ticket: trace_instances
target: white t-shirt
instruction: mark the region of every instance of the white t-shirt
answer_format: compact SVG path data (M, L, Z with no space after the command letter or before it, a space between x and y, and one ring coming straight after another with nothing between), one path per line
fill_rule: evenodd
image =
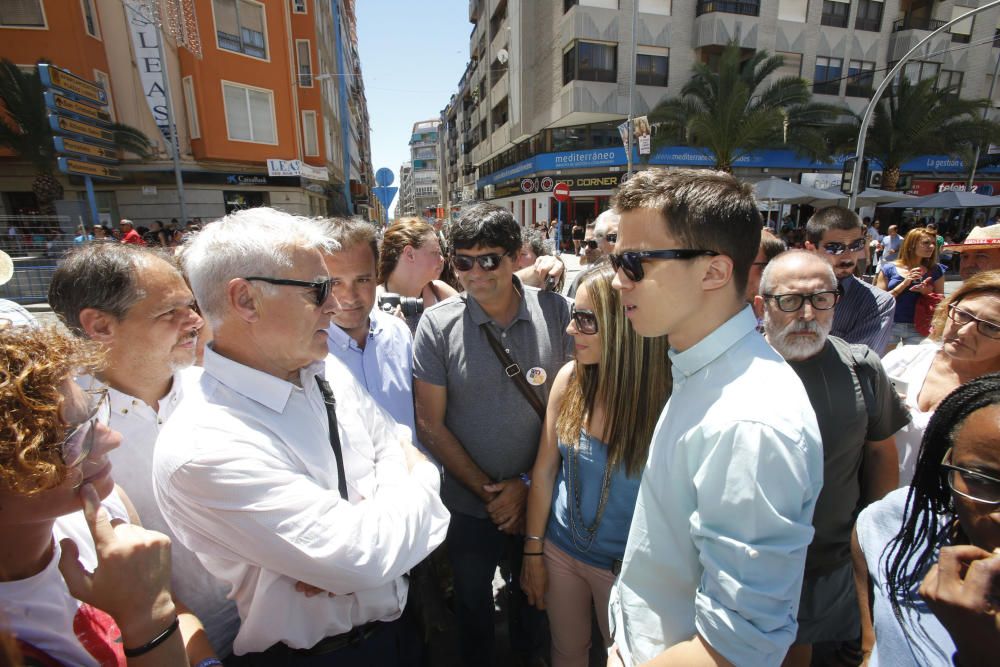
M883 367L896 386L898 390L905 394L905 404L910 413L911 421L895 434L895 439L899 461L899 487L908 486L913 478L916 462L924 432L934 411L923 412L917 405L917 401L932 362L940 347L937 343L928 341L917 345L905 345L889 351L882 360Z
M81 564L91 572L97 567L95 548L83 511L58 517L53 528L54 550L52 559L40 573L26 579L0 583L0 613L17 638L64 664L82 667L126 666L120 630L112 617L103 611L81 602L70 595L58 566L61 554L60 539L72 538L79 550ZM102 503L113 519L128 521L127 512L116 492L112 492Z

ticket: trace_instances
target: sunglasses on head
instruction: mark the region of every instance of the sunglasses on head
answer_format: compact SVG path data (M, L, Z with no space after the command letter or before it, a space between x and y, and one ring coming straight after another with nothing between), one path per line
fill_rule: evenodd
M621 270L631 282L640 282L644 276L643 261L650 259L670 260L675 259L685 260L703 256L718 256L718 252L710 250L692 249L662 249L664 250L632 251L608 255L610 262L615 271Z
M465 255L456 253L452 255L452 262L455 269L464 272L471 271L476 263L485 271L493 271L500 267L504 255L493 253L478 255Z
M591 310L587 310L577 309L574 305L571 309L571 318L575 327L581 334L590 335L596 334L599 330L598 323L595 313Z
M597 249L598 245L597 241L593 239L588 239L583 241L585 247L592 250Z
M290 279L283 279L267 277L253 276L244 278L246 281L258 281L276 285L282 285L302 287L314 290L314 294L316 305L322 306L329 296L331 289L332 279L327 279L315 282Z
M60 444L60 455L65 466L72 468L79 466L90 454L93 448L97 423L108 426L110 417L110 403L108 393L105 389L91 394L91 405L93 406L84 422L74 426L67 436Z
M848 252L857 252L866 247L867 239L863 237L853 241L848 244L837 242L829 242L822 244L823 251L827 254L836 256Z

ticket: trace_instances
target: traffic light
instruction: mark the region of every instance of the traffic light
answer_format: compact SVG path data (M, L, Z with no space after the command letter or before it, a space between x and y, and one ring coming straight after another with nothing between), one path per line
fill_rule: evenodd
M842 193L848 195L852 194L851 189L852 181L857 163L857 157L845 160L842 173L841 188ZM860 177L858 183L859 192L867 187L869 166L870 161L867 159L862 160Z

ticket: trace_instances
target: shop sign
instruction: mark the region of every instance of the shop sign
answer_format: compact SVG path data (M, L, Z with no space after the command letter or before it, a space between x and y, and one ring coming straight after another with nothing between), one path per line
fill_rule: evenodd
M923 196L947 191L964 192L971 192L977 194L988 196L992 196L996 190L997 183L993 182L975 182L970 189L966 182L948 181L914 180L911 186L905 193L918 196Z
M300 176L301 172L300 166L301 162L298 160L266 159L268 176Z
M557 184L565 183L574 191L609 190L618 187L625 179L624 171L619 173L596 173L553 177L549 176L530 178L523 178L518 181L513 181L498 185L493 187L494 197L504 197L536 193L551 193Z
M225 176L225 185L268 185L268 178L263 175L235 174L230 174Z

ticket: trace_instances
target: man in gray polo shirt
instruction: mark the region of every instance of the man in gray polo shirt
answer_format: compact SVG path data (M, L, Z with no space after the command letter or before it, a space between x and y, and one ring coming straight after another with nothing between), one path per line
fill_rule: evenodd
M557 371L572 355L572 338L565 333L570 317L570 303L560 295L524 286L514 275L514 261L521 244L520 229L509 210L483 203L467 208L447 232L453 267L467 292L429 308L421 320L414 339L414 389L418 438L446 470L441 497L453 516L445 544L453 567L463 665L495 665L492 580L499 561L508 560L509 634L513 648L527 664L548 657L544 613L527 605L519 587L523 524L529 472L534 461L543 422L488 342L490 333L514 363L544 406Z

